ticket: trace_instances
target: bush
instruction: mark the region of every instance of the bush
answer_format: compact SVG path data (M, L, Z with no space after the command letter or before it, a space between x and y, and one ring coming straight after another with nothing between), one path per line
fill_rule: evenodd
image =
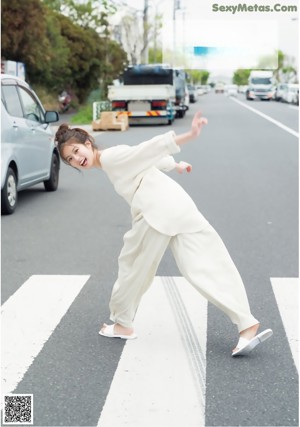
M36 85L32 85L32 87L40 99L43 105L46 110L50 110L59 111L58 95L49 92L49 89L42 86Z
M92 123L93 117L93 108L92 104L86 104L79 109L78 113L71 117L71 123L74 124L88 124Z

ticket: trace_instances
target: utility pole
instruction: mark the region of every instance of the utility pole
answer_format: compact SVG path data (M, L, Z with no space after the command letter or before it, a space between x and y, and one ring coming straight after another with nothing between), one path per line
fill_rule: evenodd
M172 67L174 68L176 64L175 65L176 59L176 11L180 9L180 0L173 0L173 40L172 59Z
M143 64L147 64L148 62L148 35L149 31L148 16L148 8L149 8L148 4L148 0L144 0L143 20L143 48L141 54L141 61Z

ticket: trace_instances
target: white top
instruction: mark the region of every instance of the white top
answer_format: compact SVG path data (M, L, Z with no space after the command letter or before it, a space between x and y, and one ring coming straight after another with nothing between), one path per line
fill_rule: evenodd
M198 210L194 202L180 185L162 171L169 171L175 168L174 158L170 154L180 153L180 147L176 144L173 130L161 135L157 136L136 146L121 145L106 149L102 151L100 160L103 169L108 176L118 194L122 196L131 207L133 221L138 220L142 215L151 227L164 234L172 236L181 233L188 233L202 230L208 222Z

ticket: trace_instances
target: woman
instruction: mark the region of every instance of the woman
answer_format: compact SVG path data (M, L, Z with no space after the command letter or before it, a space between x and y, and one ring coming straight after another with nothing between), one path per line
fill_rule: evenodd
M189 132L178 135L171 131L134 146L122 145L109 148L102 151L97 148L91 135L81 129L72 129L62 124L55 135L60 154L64 162L78 169L100 168L107 174L117 193L123 197L131 207L132 221L132 229L124 235L124 244L119 259L118 278L113 287L110 305L110 318L114 323L110 325L104 324L99 333L104 336L113 338L136 339L133 326L134 317L142 297L151 284L166 248L170 246L179 269L188 282L195 287L197 291L224 312L238 328L240 336L237 346L232 352L233 356L248 354L258 344L271 336L272 332L269 328L256 336L260 324L251 313L243 282L219 235L198 210L191 198L180 185L164 173L173 169L179 172L191 172L191 165L185 162L176 163L171 154L179 153L182 145L198 137L207 120L199 112L194 115Z

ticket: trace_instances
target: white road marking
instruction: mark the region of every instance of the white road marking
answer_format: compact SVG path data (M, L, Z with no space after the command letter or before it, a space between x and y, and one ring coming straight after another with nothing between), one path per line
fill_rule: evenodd
M282 123L261 112L250 106L241 101L231 97L230 99L251 111L267 120L286 131L294 136L299 137L299 133L288 127Z
M271 282L278 306L285 330L296 367L299 371L299 327L298 318L299 286L299 278L270 278Z
M205 389L206 355L207 301L203 298L182 277L156 277L151 287L144 297L136 315L135 328L139 336L136 340L128 341L125 346L101 415L97 427L180 427L184 426L197 427L205 425ZM104 340L110 338L100 337Z
M5 394L11 393L16 387L64 315L89 278L89 275L78 276L66 275L33 275L3 304L1 311L2 321L2 393Z

